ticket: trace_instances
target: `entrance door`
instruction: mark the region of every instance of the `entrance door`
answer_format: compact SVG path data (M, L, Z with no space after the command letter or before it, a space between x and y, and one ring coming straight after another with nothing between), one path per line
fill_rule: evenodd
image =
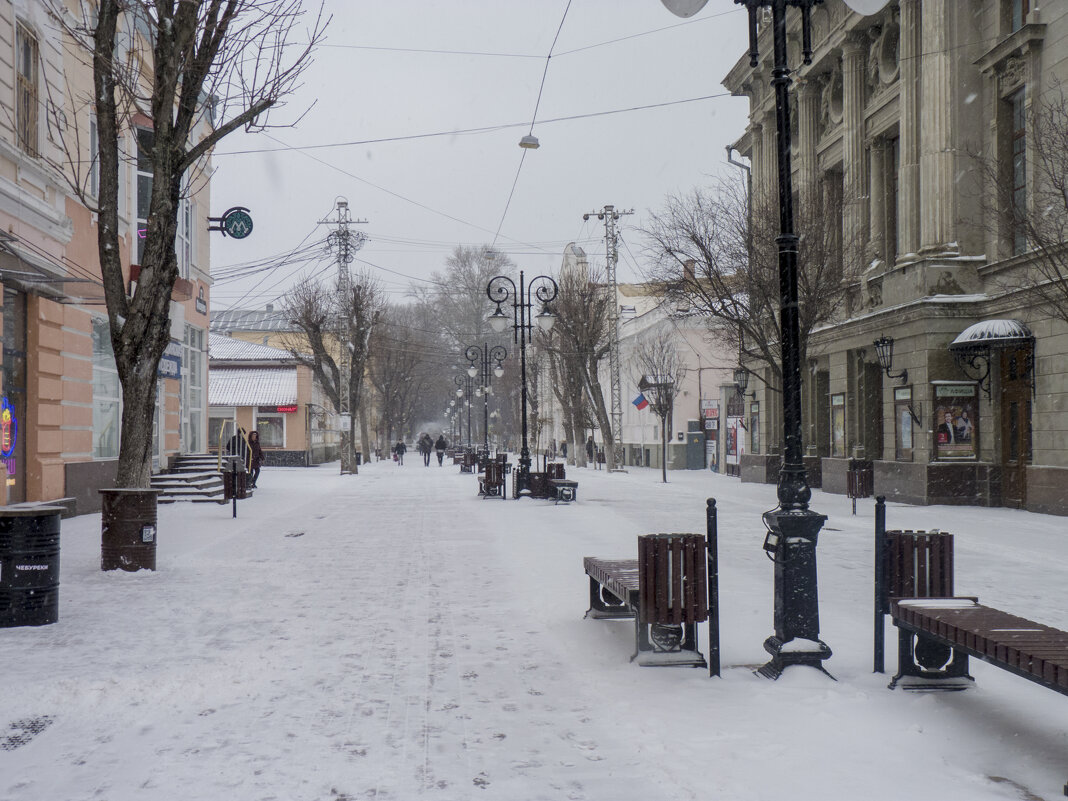
M1001 455L1002 477L1002 504L1009 507L1021 508L1026 501L1026 470L1032 459L1031 413L1032 407L1032 351L1030 347L1004 351L1001 355Z

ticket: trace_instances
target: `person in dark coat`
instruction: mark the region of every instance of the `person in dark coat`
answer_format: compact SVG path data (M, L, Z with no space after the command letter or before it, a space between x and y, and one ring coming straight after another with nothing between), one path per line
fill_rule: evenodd
M405 444L403 440L399 440L394 449L397 459L399 465L403 465L403 459L407 449Z
M439 466L442 466L445 452L448 446L446 440L441 432L434 445Z
M428 433L423 432L418 441L418 449L423 458L424 466L429 466L430 462L430 456L433 449L433 441Z
M251 469L249 479L249 487L256 488L264 456L260 441L260 437L259 432L254 430L248 435L248 442L251 453Z
M592 462L594 457L594 439L592 435L590 435L587 440L585 446L586 451L587 455L589 461Z

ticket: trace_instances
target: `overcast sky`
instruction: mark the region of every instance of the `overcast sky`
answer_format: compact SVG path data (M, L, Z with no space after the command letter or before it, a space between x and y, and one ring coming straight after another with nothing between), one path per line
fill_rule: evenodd
M604 223L582 216L610 204L636 213L621 219L620 281L637 279L643 219L670 194L684 192L727 170L725 147L743 134L748 102L727 96L720 82L747 49L746 11L729 0L714 0L688 21L674 16L656 0L326 0L333 21L303 88L275 120L314 106L297 127L251 136L232 134L215 151L211 215L239 205L250 208L255 226L251 237L239 241L212 234L213 308L264 307L304 274L336 275L324 249L239 280L223 280L232 265L261 262L322 240L329 231L317 222L333 216L336 199L345 198L368 239L353 266L371 269L394 300L441 268L455 245L495 244L530 274L558 270L565 245L576 241L597 262L604 263ZM522 150L517 143L529 130L537 108L533 131L542 144L539 150Z

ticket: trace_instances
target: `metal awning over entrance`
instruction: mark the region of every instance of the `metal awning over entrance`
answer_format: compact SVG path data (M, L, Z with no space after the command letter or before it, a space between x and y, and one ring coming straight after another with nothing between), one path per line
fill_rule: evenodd
M1028 369L1033 381L1033 355L1034 335L1024 323L1014 319L992 319L973 324L964 330L948 346L957 364L968 377L978 382L989 399L990 395L990 374L992 359L1003 350L1026 349L1031 353Z

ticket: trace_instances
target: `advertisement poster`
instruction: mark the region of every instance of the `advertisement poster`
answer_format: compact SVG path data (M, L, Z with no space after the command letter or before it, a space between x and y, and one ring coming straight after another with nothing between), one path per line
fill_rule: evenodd
M739 464L740 457L744 451L744 438L743 440L744 429L742 425L742 417L738 416L727 416L726 421L725 460L727 464L735 465Z
M934 418L935 458L941 460L969 460L977 458L978 428L978 407L977 388L975 384L937 383L934 387L935 391Z

